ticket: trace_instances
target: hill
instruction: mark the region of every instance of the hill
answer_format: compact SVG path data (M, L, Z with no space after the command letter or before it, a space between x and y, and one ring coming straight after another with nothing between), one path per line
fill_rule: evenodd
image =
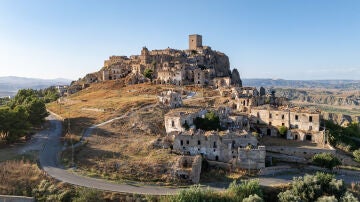
M245 86L252 86L261 87L259 86L267 87L288 88L314 88L335 89L340 89L355 90L360 88L360 80L295 80L273 79L265 79L259 78L261 79L242 79L244 87Z
M26 78L26 77L7 76L5 77L0 77L0 97L9 96L15 95L18 90L21 89L25 88L40 89L48 87L54 85L69 85L71 82L71 80L61 78L51 79Z

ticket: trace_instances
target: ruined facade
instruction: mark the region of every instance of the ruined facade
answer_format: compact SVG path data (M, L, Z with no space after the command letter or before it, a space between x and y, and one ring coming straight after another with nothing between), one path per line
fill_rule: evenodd
M98 72L91 74L97 78L90 78L87 82L91 83L93 82L120 79L132 75L138 77L137 80L142 81L146 78L142 77L145 69L151 69L153 72L152 79L154 83L159 84L188 85L194 84L202 86L206 85L217 86L228 86L232 85L237 86L241 86L242 84L238 70L231 72L230 67L229 58L223 53L213 50L208 46L203 46L201 35L193 34L195 35L189 35L189 49L185 50L180 50L169 48L161 50L153 50L149 51L145 46L141 51L141 55L133 55L129 57L125 56L111 56L106 60L104 62L103 68Z
M235 167L244 168L259 169L265 167L265 147L258 147L258 140L249 132L249 120L246 115L234 113L230 107L222 106L215 110L212 110L219 118L222 128L226 128L228 131L206 131L198 130L194 124L194 120L198 117L205 117L205 114L210 110L191 110L184 108L174 109L165 115L165 125L166 131L173 139L173 150L181 154L193 156L200 155L211 161L215 161L228 163Z
M174 108L181 107L183 103L182 102L182 98L180 93L174 91L168 90L170 91L165 91L161 93L160 94L158 97L159 103L163 104L163 105L168 107L170 108Z

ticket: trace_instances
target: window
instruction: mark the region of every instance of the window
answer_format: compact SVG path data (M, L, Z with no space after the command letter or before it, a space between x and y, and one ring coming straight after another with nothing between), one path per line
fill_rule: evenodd
M213 148L217 148L216 142L213 143Z
M309 116L309 122L312 122L313 121L313 117L311 116Z
M181 147L183 144L183 140L180 141Z
M295 115L295 119L297 122L298 118L298 115Z
M270 118L272 118L272 114L270 112L269 117Z
M260 118L260 114L261 113L257 112L257 117Z
M187 140L186 142L187 146L189 144L189 140Z
M272 124L272 122L269 122L269 126L273 125Z
M309 126L309 131L313 130L312 129L312 126Z
M172 127L176 126L175 125L174 120L172 120L171 123Z
M284 117L286 116L282 115L282 119L286 118Z
M284 122L283 124L282 122L282 126L285 126Z
M198 141L198 145L202 144L201 143L199 139Z

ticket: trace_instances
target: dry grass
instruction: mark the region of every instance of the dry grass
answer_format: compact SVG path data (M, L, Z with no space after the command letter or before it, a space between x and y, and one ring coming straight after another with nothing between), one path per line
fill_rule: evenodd
M40 181L46 178L44 172L39 169L36 164L30 162L25 160L19 160L15 161L7 161L0 164L0 194L13 195L18 195L31 196L32 189L38 185Z
M174 182L171 176L171 168L175 162L177 156L166 149L153 149L152 142L164 135L163 119L165 111L159 105L151 108L137 110L129 117L118 120L94 130L93 134L87 139L87 144L76 152L75 160L78 170L84 174L91 176L99 177L117 181L136 181L156 183L167 184ZM64 153L63 158L69 161L71 152Z

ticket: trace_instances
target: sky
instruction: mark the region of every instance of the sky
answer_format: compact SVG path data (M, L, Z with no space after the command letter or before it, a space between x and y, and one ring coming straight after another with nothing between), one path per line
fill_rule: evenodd
M88 73L98 71L103 65L103 61L111 55L138 55L144 45L150 50L167 48L188 49L188 35L197 33L203 35L203 44L229 55L231 68L238 68L241 78L264 78L302 80L327 79L353 79L360 80L360 0L233 0L183 0L179 1L157 0L148 1L128 0L0 0L0 76L18 76L40 78L61 78L76 79L84 76Z

